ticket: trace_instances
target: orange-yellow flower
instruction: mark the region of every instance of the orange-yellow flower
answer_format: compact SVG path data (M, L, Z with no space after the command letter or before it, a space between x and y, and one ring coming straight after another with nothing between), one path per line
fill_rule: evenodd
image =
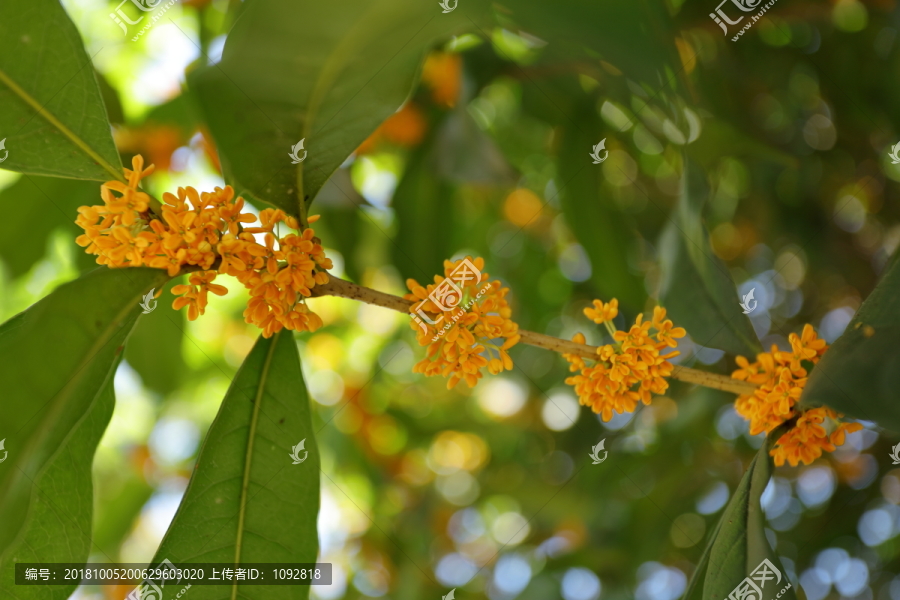
M174 309L187 308L189 319L194 320L204 313L209 292L223 296L227 291L223 286L212 283L218 273L234 276L250 291L251 299L244 314L247 321L261 327L266 338L283 328L294 330L315 330L322 325L322 320L305 306L305 298L312 296L311 287L328 282L327 271L332 265L311 229L295 232L276 233L277 224L284 223L291 231L300 229L297 219L276 208L260 211L260 227L244 227L256 221L254 214L243 212L244 202L229 186L201 193L191 187L179 188L176 194L165 193L158 217L149 211L149 196L138 189L142 178L153 172L153 166L143 169L143 158L138 155L133 160L131 170L125 170L126 182L113 181L101 185L102 206L80 206L76 223L86 232L75 240L88 253L98 255L97 262L111 267L146 266L166 270L173 278L186 266L197 266L200 270L189 277L189 283L175 286L172 291L179 296L173 303ZM253 233L264 233L264 245L257 242Z
M739 396L735 403L736 411L750 422L750 434L769 433L783 423L798 416L796 424L777 441L770 453L779 467L786 461L794 467L800 462L809 464L821 455L823 450L832 451L844 442L845 433L859 430L863 427L857 423L840 423L841 415L826 407L800 411L797 406L807 381L807 370L801 365L805 360L815 365L827 349L826 341L818 339L812 325L806 324L800 336L790 333L791 352L780 351L773 345L770 352L759 353L754 364L741 355L735 359L739 368L732 373L732 378L750 382L758 386L753 394Z
M570 364L570 371L579 373L566 379L566 383L573 385L581 404L588 406L605 421L609 421L615 413L633 412L639 402L649 405L653 394L663 394L668 387L667 377L671 375L673 367L667 359L676 356L678 352L662 355L661 351L675 344L672 339L682 337L687 334L683 328L676 328L671 321L665 319L665 310L657 306L652 321L643 321L643 315L639 314L628 331L616 331L612 323L618 312L618 301L613 299L607 305L598 299L593 301L594 308L586 308L584 313L596 323L605 324L611 330L615 344L607 344L596 349L597 359L589 366L582 356L567 353L563 355ZM585 336L577 332L573 338L576 343L585 344Z
M428 56L423 67L422 80L431 88L433 101L440 106L452 107L457 103L461 89L462 77L462 59L458 53L434 52Z
M584 308L584 314L591 319L597 324L601 324L608 321L612 321L618 314L618 300L614 298L609 303L605 304L600 300L594 299L593 304L594 308Z
M413 371L429 376L448 376L447 388L452 388L463 379L470 388L481 378L484 366L492 374L513 369L513 362L507 351L519 341L518 325L511 320L511 309L506 299L509 289L503 287L499 281L488 281L489 275L483 271L484 259L467 257L454 262L445 260L445 277L434 276L435 283L423 286L413 279L406 280L410 293L404 297L414 303L410 306L411 326L416 331L419 344L427 347L426 358L415 365ZM480 274L480 278L470 269L472 265ZM501 338L503 343L494 343Z
M188 320L195 320L201 315L205 313L205 309L208 303L208 291L223 297L227 292L227 288L211 282L216 278L216 272L212 271L192 273L189 278L190 285L181 284L172 287L172 293L179 296L173 303L173 307L177 310L185 306L188 306Z
M860 423L845 423L839 422L841 415L825 406L808 410L799 417L795 426L779 438L770 453L777 467L787 462L792 466L796 466L801 462L808 465L821 456L823 451L833 451L845 442L845 434L863 429Z
M401 147L413 147L419 144L424 137L428 123L426 118L421 109L413 102L407 102L399 110L389 117L356 149L356 153L360 155L373 152L384 139Z

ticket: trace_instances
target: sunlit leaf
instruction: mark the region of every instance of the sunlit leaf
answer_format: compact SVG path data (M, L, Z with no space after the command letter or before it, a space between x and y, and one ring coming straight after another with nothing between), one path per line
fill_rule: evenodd
M113 141L106 111L90 59L84 49L79 34L60 4L54 0L8 0L0 4L0 107L0 139L5 139L8 155L1 168L32 174L105 181L122 177L120 160Z
M69 597L77 586L77 582L51 587L40 586L16 586L14 573L15 563L77 562L86 560L92 551L91 526L93 506L92 473L92 458L111 417L115 401L113 383L115 368L112 368L84 414L74 425L68 438L33 481L31 506L21 532L15 542L0 555L0 595L5 598L15 598L23 600L61 600Z
M72 282L62 285L47 297L0 326L0 379L4 387L0 403L8 459L0 465L0 532L0 548L8 548L22 529L29 506L39 493L33 486L51 461L72 443L74 429L100 400L99 392L107 380L138 314L141 297L152 287L161 287L167 276L165 271L141 268L115 270L100 268ZM71 452L78 452L78 460L91 462L93 447L84 444Z
M438 4L407 0L352 1L339 3L300 3L289 0L248 0L226 43L220 64L196 70L188 80L200 100L202 111L218 147L227 177L233 185L293 214L299 214L299 190L310 202L333 172L408 97L426 50L438 40L473 27L480 1L443 15ZM293 165L290 151L302 139L306 159Z
M290 332L284 331L269 340L260 337L236 376L207 435L194 473L178 511L154 559L155 564L167 559L177 565L195 562L276 562L311 563L316 561L318 546L316 523L319 505L320 460L311 421L309 400L303 380L296 344ZM240 586L236 584L238 597L250 600L306 599L310 588L299 586ZM220 586L194 586L189 593L198 600L221 599L224 592ZM297 454L305 460L295 465L291 457L292 448L303 442L306 448ZM166 586L164 598L172 599L181 587Z

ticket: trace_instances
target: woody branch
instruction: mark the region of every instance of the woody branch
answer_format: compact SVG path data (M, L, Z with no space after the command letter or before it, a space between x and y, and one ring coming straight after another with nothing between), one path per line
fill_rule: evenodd
M408 315L412 302L403 298L358 285L331 275L328 283L316 285L311 291L313 296L334 296L352 299L394 310ZM752 394L756 388L753 384L733 379L727 376L675 365L671 377L681 381L738 394ZM577 355L588 359L597 360L597 347L578 343L535 332L519 329L521 343L527 344L556 352Z

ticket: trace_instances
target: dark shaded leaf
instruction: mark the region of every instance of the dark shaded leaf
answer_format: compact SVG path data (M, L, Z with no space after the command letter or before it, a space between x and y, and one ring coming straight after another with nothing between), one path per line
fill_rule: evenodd
M686 328L692 339L703 346L721 349L733 354L753 356L762 350L750 320L740 307L740 297L726 265L713 253L701 213L709 193L705 175L696 165L686 159L682 193L678 205L661 236L659 250L662 271L661 302L675 323Z
M169 292L178 281L171 281L166 284L154 310L147 314L142 314L126 344L125 359L140 375L145 386L161 393L166 394L176 389L181 382L187 368L184 361L182 346L186 324L185 311L172 309L173 295Z
M366 202L353 186L348 169L342 168L334 172L322 188L317 198L316 208L313 213L322 215L322 219L316 223L315 229L319 238L326 241L326 246L335 248L344 257L344 271L351 280L359 282L363 271L359 254L364 222L367 218L360 209Z
M111 557L116 556L122 543L131 531L136 517L140 514L141 509L154 492L154 488L146 481L142 472L129 471L116 489L114 494L109 498L98 497L98 505L107 507L96 515L93 536L94 551L99 552ZM103 489L102 485L98 487L98 492Z
M552 3L538 2L534 0L503 2L503 13L528 32L550 43L556 54L583 57L587 48L589 53L611 64L631 77L654 84L661 81L664 66L678 63L672 38L666 31L671 22L663 4L644 0L609 0L602 2L581 2L577 0L564 0Z
M438 148L434 145L437 136L432 133L427 140L412 152L403 175L392 198L392 204L398 223L397 233L391 247L393 262L404 280L411 277L425 284L431 283L434 274L443 273L443 261L450 258L455 250L452 239L453 223L453 205L454 187L447 181L435 174L435 162Z
M488 185L513 185L517 179L516 174L491 138L481 131L462 103L458 108L448 115L439 126L438 135L433 149L436 174L445 180L456 184L465 183Z
M54 230L61 228L70 235L77 262L83 272L97 267L95 258L84 253L83 248L74 244L74 238L84 232L74 223L78 206L100 204L98 183L34 176L22 176L10 187L0 191L0 207L5 218L0 219L0 257L10 270L11 275L15 278L27 273L36 262L45 256L49 237Z
M107 112L108 122L116 124L121 124L125 123L125 118L118 92L98 70L94 72L98 85Z
M642 310L646 296L642 277L628 269L628 248L636 238L626 217L614 207L611 197L603 191L604 179L600 165L593 164L589 155L593 145L599 141L597 137L603 129L593 108L584 107L576 120L580 125L575 126L564 121L561 136L557 167L559 175L558 185L562 211L568 224L591 261L591 282L599 297L607 301L614 296L624 305L634 310Z
M863 303L848 325L842 336L836 340L812 370L800 402L806 407L826 405L850 417L873 421L890 430L900 433L900 407L896 399L900 383L900 348L897 343L900 332L900 254L895 252L879 283Z
M763 597L772 598L788 585L786 572L765 536L766 519L760 503L760 499L771 477L772 463L768 453L773 443L785 431L781 427L772 433L757 453L728 504L712 536L684 597L688 599L695 597L694 591L702 577L703 581L702 600L721 600L728 597L732 590L753 574L766 559L778 573L772 572L767 581L753 580L763 590ZM796 595L792 586L779 595L781 599L794 600ZM708 566L702 564L708 557Z

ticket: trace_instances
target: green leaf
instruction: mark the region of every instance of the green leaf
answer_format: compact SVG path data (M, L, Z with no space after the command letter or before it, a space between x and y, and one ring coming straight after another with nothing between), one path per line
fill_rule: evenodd
M35 586L15 586L15 563L25 562L36 563L85 561L92 550L91 526L93 507L92 472L92 458L112 415L115 402L113 383L116 362L97 392L85 414L75 423L65 443L35 478L33 484L33 502L23 525L23 531L14 543L0 555L0 597L22 600L65 600L79 584L75 583L51 587Z
M319 505L319 455L312 426L309 400L303 380L296 344L290 332L282 332L267 340L260 337L236 376L206 437L193 475L179 509L154 558L154 565L167 559L177 565L200 562L279 562L314 563L318 552L316 521ZM238 597L250 600L307 599L310 588L301 586L244 586L237 589ZM190 588L193 600L209 600L233 596L234 588L223 594L222 586L199 586ZM290 456L293 447L304 440L308 459L295 465ZM181 587L166 587L164 598L172 599Z
M181 94L163 103L152 108L143 118L142 125L171 126L178 128L185 139L189 139L198 127L197 117L190 92L184 90Z
M45 256L49 237L54 230L62 228L71 235L72 245L80 268L84 271L97 267L93 256L85 254L83 249L74 244L74 238L84 232L74 222L78 215L77 208L83 205L100 204L99 187L96 183L36 176L22 176L14 184L0 192L0 208L4 216L0 221L0 258L10 270L12 277L18 277L29 271L35 263Z
M659 75L665 66L678 63L671 33L672 22L663 3L640 0L606 0L602 2L584 2L577 0L560 0L550 3L534 0L516 0L502 3L500 11L526 30L547 42L554 53L583 59L586 53L613 65L630 77L656 84L660 81Z
M598 294L606 300L616 296L623 305L635 310L642 310L646 297L643 278L629 269L628 250L636 236L622 212L615 208L609 195L604 193L604 178L600 166L592 164L589 154L598 132L603 129L593 108L579 111L578 127L570 126L562 128L557 167L559 175L558 184L562 211L568 224L591 261L591 281Z
M709 563L709 559L713 544L717 538L723 524L724 519L721 518L711 533L710 538L699 560L683 595L681 600L702 600L702 588L699 584L704 580Z
M110 486L106 477L98 473L98 480L103 482L98 488L98 498L96 504L104 508L96 515L93 537L93 552L110 557L117 556L122 543L132 531L136 518L145 504L152 496L156 489L145 480L143 471L129 469L117 474L116 484ZM108 490L107 498L100 495L103 490Z
M161 287L168 277L164 270L138 268L113 270L103 267L58 288L48 296L0 326L0 380L5 383L0 405L8 459L0 465L0 533L0 548L8 548L22 529L29 507L35 496L33 484L54 457L71 441L73 429L97 401L99 391L106 381L140 310L141 297L152 287ZM79 458L90 463L91 454L85 454Z
M108 122L116 124L124 124L126 121L118 90L114 87L109 82L100 72L95 70L95 75L98 85L107 112Z
M760 499L771 477L772 463L768 453L774 441L784 432L780 427L771 434L754 458L727 506L712 536L684 597L688 600L692 597L701 577L703 578L702 600L721 600L728 597L733 590L754 572L767 559L779 573L776 577L762 583L763 597L772 598L788 584L786 572L765 536L765 517L760 503ZM778 597L783 600L795 600L796 596L792 585ZM703 563L708 559L708 566Z
M443 273L443 261L450 258L455 250L453 243L453 208L454 186L435 174L436 148L434 144L436 136L433 129L427 138L411 155L393 196L391 205L395 212L398 228L391 248L393 263L398 269L404 281L408 278L413 278L421 282L430 283L434 274Z
M219 64L198 69L188 77L219 150L226 177L234 186L297 216L300 212L300 195L312 200L329 177L378 125L399 108L410 92L424 54L436 41L472 28L481 0L442 15L438 4L416 0L350 0L339 3L299 3L292 0L248 0L236 25L229 35ZM304 140L305 161L293 165L288 153L300 140Z
M698 167L686 159L681 198L669 224L665 228L660 238L659 249L662 270L661 301L676 324L685 328L695 342L707 347L717 348L733 354L752 356L761 351L761 346L749 319L740 308L740 297L726 265L713 253L701 214L709 193L705 175Z
M126 344L125 359L140 375L145 386L165 395L179 387L186 369L182 349L182 344L186 324L185 311L171 309L173 297L169 290L179 282L174 280L166 284L160 297L156 299L157 305L152 312L141 316Z
M32 174L103 181L123 178L120 159L112 138L106 111L90 59L86 53L77 30L59 3L54 0L6 0L0 6L0 107L0 136L9 154L1 168Z
M318 237L323 240L327 240L327 246L340 252L344 260L344 272L353 281L360 281L365 268L360 255L360 249L364 244L364 225L371 219L360 207L368 203L354 188L350 175L349 169L343 168L337 170L322 188L317 198L315 213L321 215L322 219L316 223L315 228Z
M460 103L446 118L434 126L437 130L436 138L431 143L432 160L435 175L453 183L504 186L514 185L518 179L518 175L512 168L492 138L481 130L466 108L466 104Z
M745 157L749 160L770 162L794 169L798 168L799 164L796 158L776 147L757 140L753 136L722 120L710 118L703 121L703 130L698 140L686 147L686 152L700 164L711 167L721 161L723 155L722 148L729 148L729 155Z
M897 402L897 391L900 387L900 348L896 345L900 330L900 253L895 252L880 281L863 303L840 338L835 341L812 370L800 402L806 407L826 405L851 417L872 421L895 432L900 432L900 406Z

